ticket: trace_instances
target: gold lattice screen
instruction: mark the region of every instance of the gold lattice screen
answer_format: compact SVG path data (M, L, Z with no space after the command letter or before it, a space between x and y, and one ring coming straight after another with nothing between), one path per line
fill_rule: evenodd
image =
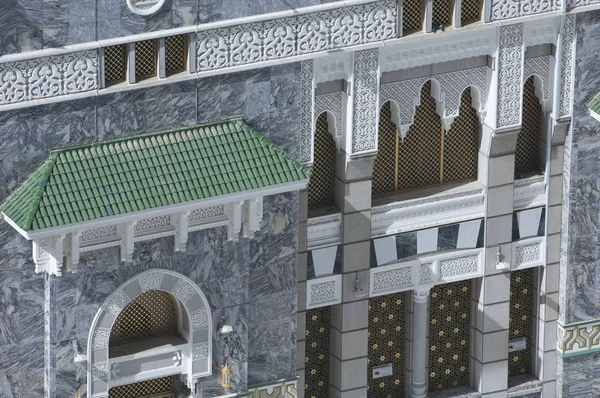
M461 24L464 25L481 20L481 14L482 0L462 0L461 5Z
M433 0L432 9L432 24L434 28L440 25L449 26L452 24L451 17L451 0Z
M470 280L435 286L430 292L430 323L429 340L430 344L429 361L429 392L444 390L460 386L469 385L471 309L471 281Z
M374 165L372 184L373 196L395 192L397 189L397 172L398 168L397 159L397 148L399 137L396 126L392 121L390 101L382 106L380 114L378 130L378 150Z
M146 40L135 43L135 70L136 80L156 76L157 53L155 40Z
M403 32L405 35L412 32L422 30L423 19L422 4L422 0L404 0L403 5L403 17L402 21L403 25Z
M165 39L165 70L167 75L184 71L186 70L187 54L187 35L177 35L175 36L170 36Z
M443 182L453 182L467 180L473 180L477 178L477 174L479 139L479 121L476 109L472 107L471 89L467 89L462 95L459 115L455 120L450 129L444 136L443 173Z
M308 204L309 208L314 208L334 206L335 202L334 191L335 193L335 174L336 152L336 145L333 137L330 133L326 113L323 113L317 117L314 141L314 160L313 167L308 188Z
M515 157L515 173L518 177L519 174L540 170L540 143L541 123L543 115L542 108L535 93L534 79L532 75L526 82L524 86L523 96L522 128L519 133L516 146Z
M127 45L116 45L103 48L104 55L105 83L108 85L125 81L127 76L126 46Z
M439 184L441 180L441 154L443 131L443 125L439 116L436 112L436 106L435 99L430 95L432 82L428 81L421 90L421 104L416 109L413 123L403 141L398 145L398 188L404 190L418 188Z
M174 398L173 389L173 376L169 376L167 377L159 378L121 386L114 387L109 390L109 398Z
M139 296L127 305L117 318L111 331L110 340L110 347L117 346L122 344L149 338L168 336L175 336L178 334L177 321L177 307L174 298L168 293L156 290L151 290Z
M328 396L329 384L329 345L330 323L330 307L322 307L306 311L306 332L305 377L305 398L320 398Z
M533 336L533 321L532 316L534 308L534 268L516 271L511 273L510 300L509 327L509 339L513 340L522 338L526 338L526 350L516 351L509 354L509 376L514 376L526 374L530 374L532 369L531 358L532 354L531 349L531 344Z
M369 300L368 381L368 397L404 397L403 386L404 382L405 342L405 325L406 293L402 292L383 296L374 297ZM392 376L373 379L373 367L392 363Z

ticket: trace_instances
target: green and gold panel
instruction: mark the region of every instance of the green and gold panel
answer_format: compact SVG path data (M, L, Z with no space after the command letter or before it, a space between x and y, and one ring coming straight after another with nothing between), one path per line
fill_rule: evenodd
M328 397L329 381L329 346L330 324L330 307L320 307L322 308L311 309L306 312L306 343L305 366L305 398L324 398Z
M369 300L369 337L368 360L368 396L377 398L402 397L404 392L405 331L406 293L402 292L384 296L374 297ZM373 377L373 367L387 364L392 364L393 375L375 379Z
M509 376L516 376L531 373L532 367L531 359L532 359L531 343L533 335L533 321L532 316L534 308L534 268L528 269L511 272L510 304L509 325L509 339L514 340L522 338L526 338L526 348L520 351L516 351L509 353Z
M471 280L435 286L430 292L430 321L429 340L430 344L429 359L429 391L431 392L469 385L471 310Z

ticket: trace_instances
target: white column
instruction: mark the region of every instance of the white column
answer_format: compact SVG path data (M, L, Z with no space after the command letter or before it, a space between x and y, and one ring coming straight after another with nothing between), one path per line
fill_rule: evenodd
M428 358L428 314L429 289L419 289L413 291L412 297L413 313L413 329L412 366L412 374L410 390L410 394L411 398L426 398L428 395L428 371L427 373Z

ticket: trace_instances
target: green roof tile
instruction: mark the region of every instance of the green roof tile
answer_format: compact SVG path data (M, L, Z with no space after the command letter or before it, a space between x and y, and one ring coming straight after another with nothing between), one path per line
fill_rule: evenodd
M587 103L588 108L597 114L600 114L600 92L599 92Z
M308 178L308 171L240 119L233 119L214 124L197 126L102 142L89 145L51 151L47 159L13 192L0 205L0 210L21 228L28 231L59 226L104 217L238 192L244 189L259 188Z

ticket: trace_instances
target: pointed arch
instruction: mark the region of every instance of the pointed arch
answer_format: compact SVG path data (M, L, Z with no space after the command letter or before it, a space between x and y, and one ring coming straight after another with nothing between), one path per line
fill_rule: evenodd
M522 109L522 125L517 140L515 152L515 174L516 178L523 178L529 173L535 172L541 170L540 156L541 148L541 137L544 113L538 97L536 95L535 79L532 75L526 81L523 88Z
M337 149L335 141L330 131L330 120L334 118L326 111L317 116L314 140L314 160L313 167L308 187L308 205L309 209L324 207L335 206L335 170Z
M397 149L399 137L397 127L393 120L391 101L387 101L380 109L380 114L378 126L378 149L373 171L372 188L372 192L373 196L388 194L397 191L397 180L398 164Z
M443 157L443 182L453 182L469 180L475 180L477 176L478 157L480 137L480 127L477 109L473 107L473 103L472 88L467 88L462 94L459 115L455 120L450 129L446 134L444 138Z

